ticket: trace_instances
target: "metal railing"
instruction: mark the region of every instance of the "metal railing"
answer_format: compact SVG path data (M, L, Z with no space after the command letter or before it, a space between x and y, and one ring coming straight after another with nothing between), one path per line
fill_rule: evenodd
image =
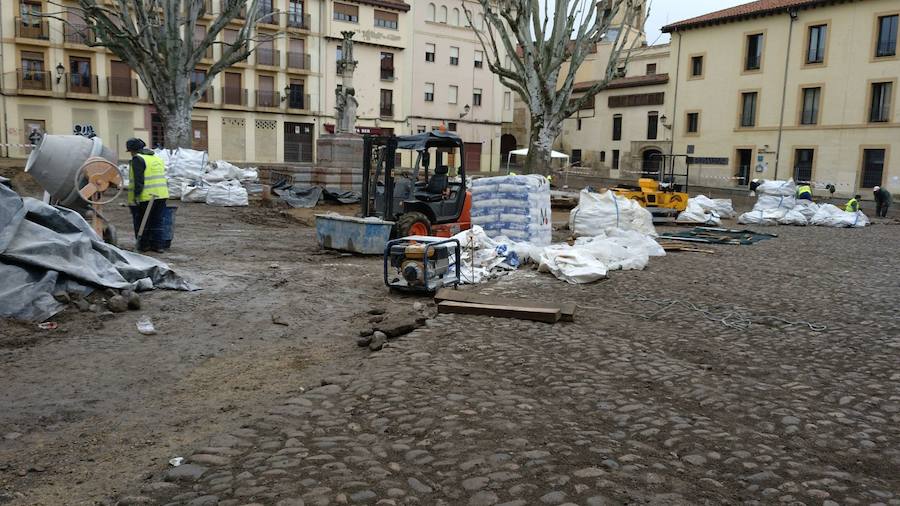
M25 38L45 40L49 40L49 22L37 16L28 16L26 17L15 17L15 23L16 29L15 33L16 37Z
M271 5L265 5L260 1L257 13L257 22L267 24L277 25L280 24L278 17L278 11Z
M292 91L288 92L287 99L287 106L289 109L306 110L309 108L310 100L310 95L297 91Z
M107 85L108 95L111 97L115 97L134 98L138 97L138 88L137 79L124 77L107 77Z
M296 52L287 52L287 64L288 68L307 70L311 69L310 60L310 55L308 54Z
M380 117L393 117L394 113L394 109L393 104L380 104Z
M280 66L280 51L275 49L262 48L258 48L255 50L256 56L256 61L257 65Z
M308 30L311 28L311 18L309 14L287 13L287 27L292 28Z
M53 77L49 71L40 71L19 69L16 71L17 79L17 90L31 90L52 91L52 81Z
M236 17L240 19L245 19L246 17L246 7L242 7ZM225 1L227 0L221 0L220 3L220 13L225 11L227 2Z
M279 107L281 102L280 93L276 91L264 90L256 90L255 94L256 104L257 107Z
M88 25L74 24L63 24L64 40L66 43L79 44L84 44L84 45L95 42L96 39L93 30Z
M393 68L387 69L382 68L380 71L380 76L381 80L392 81L394 80L394 70Z
M99 79L97 75L90 74L68 73L66 76L66 91L70 93L97 94L99 89L98 83Z
M214 103L214 89L210 87L202 94L197 103L210 104ZM196 87L192 85L191 90L192 94Z
M223 105L229 105L246 106L248 94L247 89L234 87L223 87L221 91L223 99Z

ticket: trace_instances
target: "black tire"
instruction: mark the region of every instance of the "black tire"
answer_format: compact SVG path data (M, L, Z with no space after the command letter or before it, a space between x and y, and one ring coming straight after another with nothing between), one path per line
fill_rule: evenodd
M410 212L403 214L397 221L396 226L396 236L399 238L414 235L422 235L411 233L411 230L418 224L423 225L427 231L427 235L431 235L431 223L427 216L419 212Z

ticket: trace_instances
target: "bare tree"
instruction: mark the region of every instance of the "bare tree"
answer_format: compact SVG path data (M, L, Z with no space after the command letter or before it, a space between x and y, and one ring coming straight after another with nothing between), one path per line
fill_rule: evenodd
M211 21L203 39L195 39L195 29L207 13L207 0L76 0L78 7L69 7L96 35L95 39L86 39L85 44L107 48L135 71L148 90L151 99L158 111L165 131L165 147L191 147L191 114L194 106L208 90L215 76L234 64L247 59L253 50L253 29L261 14L257 0L221 0L221 11ZM193 71L213 45L221 45L221 55L207 70L203 79L192 82ZM224 42L216 41L230 21L239 16L247 19L238 30L234 41ZM274 13L261 13L265 16L274 16Z
M560 133L562 121L577 111L615 78L619 62L637 42L637 37L628 38L625 28L634 25L641 15L642 0L494 0L476 0L483 12L484 26L476 26L474 16L463 0L464 11L487 56L489 67L505 86L516 92L530 109L530 135L525 169L532 173L548 174L553 142ZM605 74L576 99L571 99L576 72L592 49L617 26L620 30L613 43Z

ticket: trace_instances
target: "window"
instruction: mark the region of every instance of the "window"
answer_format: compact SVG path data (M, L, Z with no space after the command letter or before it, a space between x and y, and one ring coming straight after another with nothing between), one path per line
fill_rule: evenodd
M455 26L460 26L460 19L461 21L460 11L458 8L454 8L452 12L452 16L450 20L451 24Z
M812 180L812 171L814 156L814 149L806 148L801 149L796 149L794 157L795 161L794 174L795 181L800 181L807 182Z
M394 54L389 52L381 52L380 61L381 80L394 80Z
M482 68L483 66L483 51L477 50L474 53L474 57L473 59L475 68Z
M280 103L280 97L274 90L274 76L259 75L257 83L256 98L256 105L260 107L277 107Z
M352 5L335 2L333 9L333 19L346 22L354 23L358 23L358 5Z
M617 114L613 116L613 127L612 140L616 141L621 140L622 134L622 114Z
M288 4L288 11L287 26L294 28L308 28L307 24L304 21L304 5L303 0L290 0Z
M600 151L600 162L605 162L606 160L606 155L605 151Z
M869 118L869 122L890 122L892 82L884 82L882 83L872 83L872 94Z
M506 91L508 92L504 92L504 108L505 110L509 110L511 109L512 99L511 92Z
M459 48L457 47L450 47L450 57L449 59L450 65L454 65L454 66L459 64Z
M802 91L802 106L800 122L803 125L814 125L818 124L819 107L821 88L817 87L813 88L804 88Z
M741 93L741 110L740 127L754 127L756 124L757 92Z
M614 170L619 170L620 151L618 150L612 150L612 169Z
M269 34L262 32L258 32L259 41L257 42L256 57L256 63L260 65L269 65L271 66L280 64L280 55L274 48L274 34Z
M376 27L398 30L398 14L390 12L375 10L374 20Z
M881 186L882 182L886 153L886 149L865 149L863 153L863 163L861 188L872 188L875 186Z
M425 62L435 62L435 51L436 53L435 45L430 43L425 43Z
M425 101L428 102L433 102L434 100L434 83L425 83Z
M224 72L223 104L240 105L245 105L244 92L245 91L242 87L242 74L238 73Z
M458 86L454 85L450 85L448 89L448 104L456 104L458 100Z
M449 122L447 128L447 130L453 132L457 131L457 123L455 122Z
M618 28L608 28L606 35L601 40L613 42L617 41L620 31Z
M646 74L649 75L655 75L657 72L657 64L653 63L654 64L647 64L646 67Z
M894 14L895 15L882 16L878 18L878 32L876 42L876 57L896 56L898 33L898 19L900 15Z
M447 23L448 13L448 8L445 6L441 6L439 12L439 16L437 20L437 21L441 23Z
M426 10L426 21L435 21L436 13L436 7L434 3L429 3Z
M748 35L746 42L745 70L759 70L761 66L763 46L763 33Z
M825 48L827 33L827 25L820 25L810 26L808 34L808 44L806 58L806 64L816 64L824 62L825 52Z
M581 166L582 158L582 149L572 149L570 162L572 166Z
M22 51L21 56L22 75L21 76L21 87L28 89L50 89L50 78L44 70L44 57L43 53L27 51Z
M231 45L237 42L238 38L238 30L234 29L227 28L223 30L223 40L226 44Z
M392 90L388 89L381 89L380 94L380 116L385 117L393 117L393 94Z
M289 86L288 103L288 107L294 109L306 109L305 101L306 97L304 91L305 85L304 81L291 79Z
M656 140L658 135L658 129L659 117L658 112L654 111L648 112L647 137L648 140Z
M478 88L474 88L473 91L473 106L481 106L482 104L482 89Z
M93 86L93 76L91 70L91 60L87 58L72 56L69 61L70 70L69 79L69 87L68 91L80 93L92 93L94 89Z
M336 70L340 75L340 62L343 58L342 47L339 45L336 49Z
M417 133L425 133L426 131L426 126L424 125L418 125L417 128Z
M190 91L192 92L196 90L203 82L206 78L206 71L202 70L195 69L191 71L190 80Z
M278 20L273 15L275 11L273 3L273 0L260 0L258 3L258 18L260 22L272 24L277 24Z
M691 57L691 77L699 77L703 76L704 70L704 57L701 55Z
M695 134L699 132L699 112L689 112L687 114L686 129L687 133L691 133Z
M132 78L132 72L129 66L123 61L110 61L109 91L110 95L121 97L132 97L136 95L136 82ZM203 95L204 102L206 98L206 94ZM194 79L192 79L192 87L194 83Z

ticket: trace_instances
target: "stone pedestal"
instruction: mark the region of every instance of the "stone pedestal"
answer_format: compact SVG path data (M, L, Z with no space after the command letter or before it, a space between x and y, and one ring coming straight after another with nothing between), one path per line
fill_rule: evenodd
M331 187L335 187L345 190L362 191L363 141L362 135L345 133L320 136L316 143L317 160L310 178L310 184Z

